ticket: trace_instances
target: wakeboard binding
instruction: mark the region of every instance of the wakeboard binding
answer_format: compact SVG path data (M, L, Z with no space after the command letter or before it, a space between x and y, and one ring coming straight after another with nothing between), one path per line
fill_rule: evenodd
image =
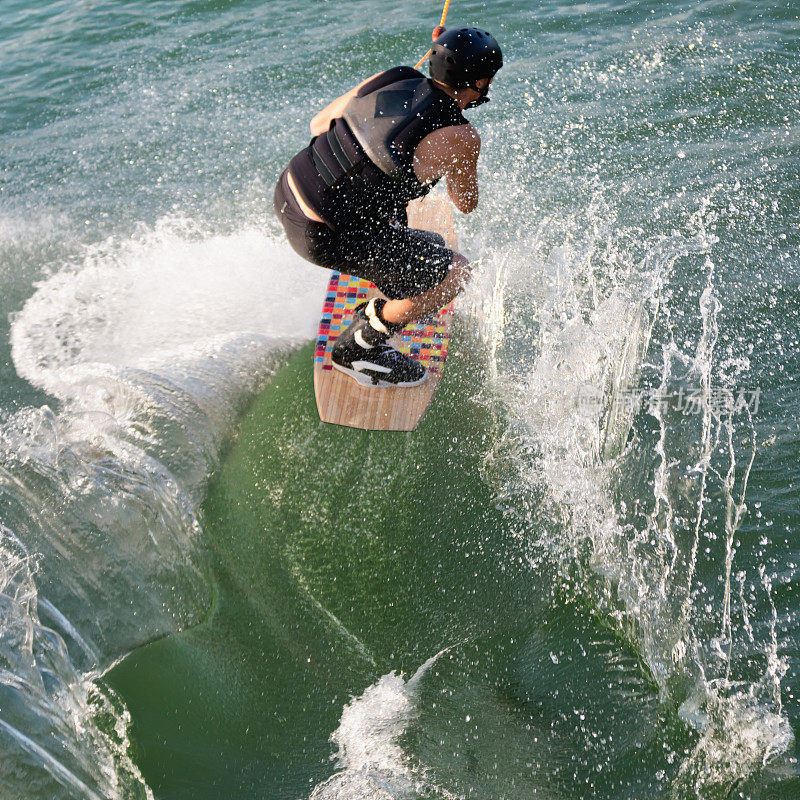
M354 320L336 339L331 352L331 361L334 368L348 375L362 385L370 387L412 387L424 383L428 371L417 361L387 344L388 339L404 326L391 324L382 319L380 312L386 300L374 298L356 307Z

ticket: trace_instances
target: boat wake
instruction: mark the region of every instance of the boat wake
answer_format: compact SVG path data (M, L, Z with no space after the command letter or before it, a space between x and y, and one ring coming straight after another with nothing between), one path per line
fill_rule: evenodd
M180 220L167 220L127 241L111 240L89 249L79 262L60 265L42 282L14 320L11 333L14 362L19 374L54 397L52 407L24 408L4 420L0 432L0 494L4 512L0 543L3 550L0 597L5 607L0 635L3 669L0 727L4 750L4 797L126 797L149 791L129 755L127 711L98 677L131 649L198 622L210 609L212 590L197 512L207 481L244 401L255 393L293 347L311 337L325 273L300 266L286 248L254 229L226 236L207 236Z

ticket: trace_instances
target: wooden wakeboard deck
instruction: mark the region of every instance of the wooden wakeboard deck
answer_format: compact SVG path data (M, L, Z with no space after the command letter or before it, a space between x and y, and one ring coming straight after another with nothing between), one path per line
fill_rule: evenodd
M389 340L390 345L420 361L428 370L428 377L421 386L404 388L390 387L380 388L363 386L332 367L330 356L332 346L339 333L351 323L355 306L374 296L383 297L371 282L333 271L327 290L314 355L314 386L320 418L326 422L372 430L415 430L437 390L447 356L453 310L452 303L433 317L405 327L398 335ZM448 201L439 197L430 197L409 204L409 226L439 232L453 249L457 247L451 206Z

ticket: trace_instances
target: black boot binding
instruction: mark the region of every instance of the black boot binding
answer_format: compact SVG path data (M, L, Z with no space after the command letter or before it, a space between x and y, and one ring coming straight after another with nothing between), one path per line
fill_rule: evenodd
M332 349L332 363L335 368L350 376L362 385L377 387L411 387L421 384L427 378L427 370L417 361L386 344L387 339L405 326L387 323L381 319L380 312L386 301L374 298L356 308L354 321L338 336Z

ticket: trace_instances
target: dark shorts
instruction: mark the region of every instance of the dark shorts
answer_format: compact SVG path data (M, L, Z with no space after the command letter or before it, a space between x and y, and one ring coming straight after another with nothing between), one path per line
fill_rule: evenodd
M274 193L274 206L292 248L303 258L317 265L338 270L371 281L390 299L406 298L418 295L440 284L448 274L453 258L453 251L447 248L443 237L437 234L410 228L380 220L369 220L335 231L326 225L308 219L301 210L290 188L284 171L279 180Z

